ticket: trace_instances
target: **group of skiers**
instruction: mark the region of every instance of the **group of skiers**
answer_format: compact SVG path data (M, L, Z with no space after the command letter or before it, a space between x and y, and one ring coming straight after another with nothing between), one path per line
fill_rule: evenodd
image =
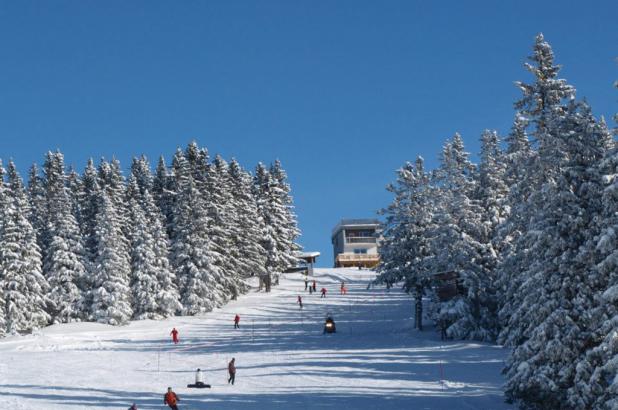
M170 387L168 389L164 396L163 402L172 410L178 410L178 403L180 400L177 394ZM195 383L188 385L188 387L195 388L208 388L211 386L204 383L203 375L201 369L198 368L196 372ZM236 371L235 358L232 358L228 365L228 384L234 385ZM305 291L309 290L310 294L317 291L317 283L315 278L310 285L307 275L304 279ZM174 327L170 333L172 337L172 341L175 345L179 343L179 331ZM234 329L239 329L240 316L237 313L234 318ZM343 295L347 294L347 289L343 280L340 287L340 294ZM326 298L327 289L323 286L320 291L321 293L321 298ZM302 297L298 295L297 303L298 303L301 310L303 307ZM134 402L128 410L137 410L137 406Z
M308 288L310 294L317 291L317 283L315 279L309 285L309 280L306 274L304 280L305 288L305 292ZM344 281L342 281L340 287L340 295L347 295L347 288ZM320 291L321 295L320 298L326 298L327 290L325 287L322 287ZM298 295L297 299L297 303L302 310L303 306L302 296Z

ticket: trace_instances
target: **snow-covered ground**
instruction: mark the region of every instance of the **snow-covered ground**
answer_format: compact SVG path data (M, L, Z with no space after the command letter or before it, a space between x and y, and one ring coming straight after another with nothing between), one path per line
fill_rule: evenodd
M412 305L410 297L396 290L386 293L383 288L365 289L373 273L351 269L318 269L316 275L319 290L323 285L329 290L326 298L306 293L300 274L288 274L270 294L253 292L205 316L172 318L164 321L142 321L119 327L88 323L59 325L46 328L38 334L24 337L11 337L0 340L0 385L3 407L13 409L126 409L134 400L140 409L163 409L162 396L168 386L172 386L181 398L180 409L339 409L510 409L503 401L501 369L507 351L496 346L458 341L441 343L437 334L431 329L421 332L413 331ZM206 382L213 385L212 389L199 390L186 388L198 367L204 371ZM328 311L335 317L338 333L333 335L322 335L323 319ZM237 373L235 386L227 385L227 362L236 357ZM180 331L180 345L170 344L169 332L174 326ZM340 296L338 290L341 279L349 283L349 295ZM233 317L237 312L241 317L241 330L233 330ZM302 312L295 302L300 293L305 305Z

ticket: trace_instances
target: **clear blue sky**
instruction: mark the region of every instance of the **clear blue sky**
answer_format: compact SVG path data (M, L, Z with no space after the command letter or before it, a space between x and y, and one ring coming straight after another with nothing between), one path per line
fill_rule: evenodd
M485 127L507 132L513 116L512 103L519 95L512 81L531 79L522 67L537 32L542 31L553 46L564 77L577 87L579 97L587 97L596 114L609 116L618 110L618 93L611 85L618 77L618 2L614 1L336 1L55 1L0 1L0 158L13 158L24 173L32 162L41 162L45 151L58 148L81 173L87 158L116 155L127 168L131 157L144 153L154 162L160 153L169 159L174 150L194 139L214 153L236 158L246 167L279 158L290 175L305 249L322 251L321 265L332 264L330 230L341 217L371 217L392 198L384 189L400 165L420 154L433 166L444 139L460 131L470 151L477 152L479 135Z

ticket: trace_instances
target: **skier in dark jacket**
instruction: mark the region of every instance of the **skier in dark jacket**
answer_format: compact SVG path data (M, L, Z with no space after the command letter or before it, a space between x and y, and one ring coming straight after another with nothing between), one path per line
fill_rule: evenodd
M234 385L236 369L235 364L235 358L232 358L228 365L228 371L229 375L228 384L231 382L232 385Z
M308 279L306 275L305 276L304 280L305 288L304 290L306 291L308 287Z
M325 298L326 297L327 289L323 287L321 290L321 298Z
M316 292L317 290L317 285L316 280L313 280L312 286L313 288L313 292Z
M235 329L239 328L240 315L236 314L234 320L234 327Z
M128 409L129 410L138 410L137 406L134 402Z

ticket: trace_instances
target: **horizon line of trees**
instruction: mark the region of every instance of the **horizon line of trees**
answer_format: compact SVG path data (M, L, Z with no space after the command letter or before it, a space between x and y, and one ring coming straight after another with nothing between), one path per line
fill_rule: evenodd
M386 188L394 195L393 202L381 212L387 216L377 282L389 285L402 282L405 290L416 295L417 303L424 296L431 296L433 316L438 326L444 326L448 337L496 342L512 348L505 368L507 401L515 402L523 409L614 409L618 407L618 147L604 119L595 117L587 101L575 99L575 88L559 77L551 47L539 33L525 68L533 75L532 83L516 82L523 96L515 104L515 118L504 148L497 131L485 130L481 136L480 164L472 164L459 133L443 145L438 169L427 171L421 157L397 170L397 180ZM457 271L460 293L449 300L440 301L435 292L434 273Z
M159 319L176 315L193 315L212 310L248 290L247 278L258 275L261 285L269 292L272 278L296 262L298 229L286 173L278 160L268 167L259 162L253 175L233 159L228 163L218 155L211 161L207 150L192 142L184 150L177 148L169 168L161 155L154 175L146 157L133 158L128 179L124 178L119 160L103 160L96 166L91 158L80 176L74 169L67 172L62 152L48 152L41 171L35 163L30 170L28 185L24 185L14 163L9 161L6 171L0 161L0 335L26 333L50 324L77 321L93 321L114 325L126 324L129 320Z

